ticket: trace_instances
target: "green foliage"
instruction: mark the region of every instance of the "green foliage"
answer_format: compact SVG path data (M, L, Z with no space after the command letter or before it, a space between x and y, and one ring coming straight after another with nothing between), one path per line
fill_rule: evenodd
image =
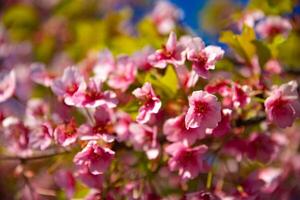
M257 9L261 10L265 13L271 15L281 14L291 12L293 8L293 0L251 0L249 4L249 8L252 9Z
M12 40L17 41L21 41L30 38L33 32L36 28L38 24L38 17L36 12L32 7L28 5L24 5L20 4L21 5L16 5L10 8L5 11L2 17L2 21L5 26L9 31L10 36Z
M255 45L251 42L255 40L255 33L253 29L247 26L244 26L241 34L236 34L231 31L226 31L221 34L220 41L230 46L235 52L236 53L248 63L251 63L252 58L255 53Z
M300 68L299 64L300 62L300 45L299 47L300 41L300 37L299 35L295 33L291 33L287 40L281 43L279 43L278 48L279 53L280 51L279 57L288 67L293 68Z
M256 51L257 53L260 66L264 66L267 61L271 58L271 52L269 48L266 43L263 42L258 40L255 40L251 42L255 45L256 49Z

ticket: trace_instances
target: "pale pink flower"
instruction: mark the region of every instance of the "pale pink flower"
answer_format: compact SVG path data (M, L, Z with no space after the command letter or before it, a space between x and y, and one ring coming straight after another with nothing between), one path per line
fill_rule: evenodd
M171 64L175 66L176 67L184 64L185 60L185 49L183 45L177 41L176 33L172 32L171 32L167 41L165 45L162 46L162 49L157 50L156 52L152 54L148 57L149 63L155 67L160 68L166 68L167 64Z
M144 102L143 107L142 105L139 109L139 113L136 120L140 123L143 124L148 122L153 114L157 114L159 111L161 107L161 102L159 98L155 94L151 84L147 82L140 88L138 88L133 91L133 95Z
M300 116L300 107L299 96L297 91L298 85L296 81L291 81L285 84L284 84L277 88L273 89L271 96L268 97L265 101L265 109L267 114L268 120L274 123L279 126L279 127L284 128L291 126L296 118Z
M49 106L46 102L41 99L30 99L27 103L26 112L26 116L25 120L28 125L33 125L42 123L47 117L49 114Z
M192 128L197 128L199 127L205 130L207 128L213 128L217 127L219 121L221 121L221 105L218 101L217 97L211 94L201 90L199 91L194 91L190 97L189 98L189 108L185 117L185 124L187 129Z
M156 159L159 154L159 145L157 141L157 128L155 127L152 128L146 125L134 123L131 123L129 127L130 133L131 131L131 136L129 139L133 145L136 150L142 150L146 152L148 159Z
M182 17L182 12L172 4L170 2L166 1L158 1L155 6L155 7L150 16L153 22L157 27L159 33L163 34L167 34L171 32L176 26L177 21Z
M270 16L265 19L261 21L257 24L255 28L259 35L263 38L272 38L277 35L280 34L287 36L292 28L292 26L288 19L285 19L279 16Z
M223 57L224 51L219 47L211 45L205 47L205 45L201 38L197 37L193 37L195 38L189 38L191 39L187 41L186 47L187 45L187 59L192 62L192 66L193 70L201 77L204 78L208 78L208 71L214 69L215 69L215 65L217 61L218 61Z
M75 119L71 119L69 122L58 125L55 129L53 135L56 142L61 145L65 147L70 145L76 142L78 137L78 133L75 121L73 120Z
M30 146L34 149L43 150L47 149L51 144L53 140L52 138L53 134L53 130L51 124L47 122L45 122L36 126L35 126L31 132L29 139Z
M195 71L194 70L190 71L189 71L185 65L181 66L176 67L176 72L180 82L181 82L181 86L185 88L187 91L190 88L194 87L199 79L199 77Z
M89 167L85 166L80 168L79 168L75 174L76 177L80 180L87 186L91 188L97 189L101 190L102 188L103 183L104 179L104 175L102 174L98 174L96 175L91 173L88 168Z
M114 157L115 153L115 152L108 148L99 146L96 141L90 141L82 151L76 154L73 160L76 165L81 168L83 168L87 167L90 172L94 175L97 175L102 174L106 171Z
M271 74L280 74L282 71L282 67L278 60L274 59L270 59L265 65L265 70Z
M171 171L179 170L179 175L181 176L183 180L192 179L198 176L200 172L204 172L208 170L208 166L204 160L205 153L206 153L208 149L206 145L202 145L194 147L189 147L179 142L167 146L166 151L168 154L172 156L169 160L168 164L170 168Z
M74 177L71 171L65 170L60 170L55 174L54 179L57 185L65 191L68 198L71 199L72 199L73 195L74 195L75 191L76 182Z
M0 103L4 102L5 101L11 97L12 97L15 91L16 87L16 75L14 70L12 70L8 72L1 72L0 75Z
M32 63L30 67L30 76L32 80L36 83L40 84L46 87L50 87L51 86L53 81L55 77L55 76L46 71L45 66L44 64L40 63Z
M136 52L132 57L132 58L135 63L135 64L138 68L139 69L145 71L150 70L152 67L148 60L148 56L152 54L154 51L151 47L147 46L141 50Z
M254 26L256 22L264 17L264 13L262 11L258 10L249 10L251 11L246 11L241 17L237 23L237 25L240 31L241 30L242 30L244 25L247 25L249 27L254 27Z
M79 90L81 91L85 89L86 88L86 84L83 77L77 68L73 67L69 67L65 69L62 77L56 78L53 82L51 87L53 92L57 95L64 98L64 102L68 105L73 105L73 102L71 97Z
M127 56L119 56L117 60L116 67L113 71L109 77L108 84L111 87L115 89L119 89L122 91L126 91L129 86L135 81L135 79L137 72L137 67L132 59L133 58L131 58Z
M166 136L168 141L173 142L182 142L185 144L191 145L194 144L197 139L201 139L205 137L205 133L203 129L201 128L191 128L187 129L185 126L185 114L183 114L179 116L174 118L168 119L164 124L163 128L163 132Z
M117 122L114 126L115 131L117 135L117 139L119 142L128 140L131 135L130 130L129 132L129 127L132 122L130 115L124 112L117 112L116 114L117 118Z
M99 106L105 105L111 108L116 107L116 105L118 101L115 93L111 91L107 90L108 91L102 91L102 81L99 79L95 78L91 78L88 83L86 88L83 90L78 90L70 99L72 102L72 104L78 107L95 108Z
M101 80L104 81L106 81L111 73L114 71L115 67L115 62L114 58L112 54L109 50L106 49L101 52L100 52L98 56L98 60L93 69L93 71L96 77Z

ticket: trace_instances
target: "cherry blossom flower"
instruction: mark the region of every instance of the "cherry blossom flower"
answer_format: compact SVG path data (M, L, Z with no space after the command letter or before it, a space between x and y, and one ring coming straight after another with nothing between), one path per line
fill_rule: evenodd
M27 125L33 125L42 123L47 117L49 114L49 106L46 102L41 99L30 99L27 103L26 112L25 110L26 115L26 119L25 120Z
M58 125L55 129L53 135L56 142L61 145L65 147L70 145L76 142L78 137L78 133L75 121L74 119L71 119L69 122Z
M159 145L157 141L157 128L155 127L152 128L146 125L134 123L130 123L129 130L132 134L130 138L130 140L136 150L142 150L146 152L148 159L156 159L159 154Z
M214 69L215 69L215 65L217 61L221 59L223 57L224 51L219 47L211 45L205 47L205 45L201 38L197 37L193 37L195 38L190 38L186 45L187 47L187 59L192 62L192 67L195 72L201 77L207 79L208 77L208 71Z
M241 30L242 30L244 25L247 25L249 27L254 27L254 26L256 22L264 17L264 13L262 11L258 10L251 10L249 11L248 11L242 15L242 16L238 21L237 25L240 31Z
M206 133L208 134L212 134L212 135L217 137L221 137L227 134L231 129L231 120L232 110L228 109L223 109L222 112L222 118L220 122L218 124L214 129L206 129Z
M86 88L86 84L83 77L77 68L73 67L69 67L65 69L62 77L56 78L53 82L51 87L53 92L57 95L64 98L64 102L68 105L74 105L73 101L71 97L79 90L80 91L84 90Z
M100 190L102 189L102 185L103 185L104 178L103 174L98 174L96 175L91 173L87 166L84 166L78 169L77 170L75 174L76 178L77 178L83 182L84 184L90 188L92 188Z
M289 32L292 28L292 26L289 21L289 20L283 18L279 16L270 16L265 19L261 21L257 24L255 28L259 35L263 38L272 38L277 35L280 34L287 36Z
M66 191L67 196L70 200L72 198L75 192L75 183L76 185L75 179L71 171L65 170L60 170L55 174L54 179L58 186L64 190L65 191Z
M249 95L249 87L245 85L246 86L242 86L235 83L233 83L232 88L232 98L233 106L236 108L243 107L248 104L250 103L251 99Z
M29 139L30 146L34 149L44 150L48 148L51 144L53 140L52 135L53 137L53 130L51 124L47 122L45 122L41 124L34 127L34 128L31 132Z
M185 117L185 124L187 129L192 128L196 128L200 127L204 130L207 128L213 128L217 127L219 121L221 121L221 106L217 99L217 97L204 91L200 90L201 91L194 91L190 97L189 98L189 108Z
M98 56L98 60L93 68L93 72L94 72L96 78L102 80L102 81L106 81L111 73L114 71L115 67L115 61L113 56L111 52L107 49L106 49L101 52L100 52Z
M31 79L36 83L40 84L46 87L50 87L52 84L55 77L54 75L46 71L45 66L44 64L40 63L34 63L29 67L31 68L30 75Z
M194 87L199 79L199 77L195 71L194 70L190 71L188 70L186 66L182 65L184 66L179 66L176 68L176 72L177 74L182 87L187 90L190 88Z
M140 123L143 124L148 122L153 114L157 114L159 111L161 106L161 102L160 100L155 94L151 84L147 82L140 88L138 88L133 91L133 95L144 102L143 107L142 105L139 109L139 113L136 120Z
M14 94L16 87L16 77L15 72L16 71L12 70L8 72L6 72L4 71L0 73L0 103L4 102L5 101L10 98Z
M185 144L190 145L194 144L197 139L201 139L205 137L205 133L203 129L201 128L191 128L187 129L185 126L185 115L183 114L179 116L174 118L169 119L165 122L163 127L163 131L166 136L168 141L173 142L182 142Z
M160 68L166 68L167 64L171 64L175 66L175 67L183 65L185 61L185 49L183 45L177 41L176 33L172 32L171 32L167 41L165 45L162 46L162 49L157 50L154 54L152 54L148 57L149 63L155 67Z
M163 34L167 34L171 32L175 27L176 23L182 16L182 15L181 11L177 9L174 5L167 1L158 1L155 7L150 16L152 20L157 27L159 33Z
M115 89L119 89L122 91L126 91L129 86L134 82L137 72L137 67L132 59L133 58L131 58L127 56L119 56L116 63L116 67L113 71L109 77L108 84L111 87Z
M152 67L153 66L149 63L148 56L152 54L154 51L151 47L147 46L141 50L136 52L132 57L133 60L138 68L139 69L145 71L150 70Z
M169 160L168 165L169 163L170 170L173 171L177 170L179 171L179 175L181 176L183 180L192 179L193 179L198 176L200 172L204 172L207 171L208 167L204 160L204 156L208 149L206 145L202 145L194 147L189 147L179 142L170 145L166 147L166 152L172 156Z
M270 121L282 128L285 128L291 126L296 118L300 116L300 107L299 96L297 91L298 85L296 81L291 81L285 84L284 84L279 87L273 89L271 96L268 97L265 101L265 107L268 119Z
M117 118L117 122L114 126L115 131L117 135L117 139L119 142L123 141L127 141L131 135L130 130L129 132L129 127L132 122L133 122L129 114L128 114L124 112L120 112L116 113Z
M265 70L271 74L281 74L282 70L282 67L278 60L274 59L270 59L265 65Z
M106 171L115 155L115 152L108 148L99 146L96 141L90 141L82 151L76 154L73 160L76 165L81 168L87 167L90 173L94 175L97 175L102 174Z
M108 91L102 91L102 83L101 79L91 78L88 83L86 88L83 91L79 90L75 93L74 94L70 99L72 102L72 104L78 107L95 108L102 105L106 105L111 108L116 107L116 105L118 101L115 93L111 91L107 90Z
M80 139L83 140L94 140L101 139L105 141L106 142L112 142L114 141L114 137L111 133L112 126L111 121L112 121L111 116L112 115L111 111L108 107L104 106L100 106L96 108L96 109L93 116L94 120L94 121L93 125L87 124L89 123L83 124L79 127L78 131L80 134Z

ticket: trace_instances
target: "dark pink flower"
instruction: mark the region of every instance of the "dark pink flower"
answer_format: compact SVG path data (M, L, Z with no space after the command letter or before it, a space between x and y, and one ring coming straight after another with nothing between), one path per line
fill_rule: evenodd
M153 114L157 114L160 109L161 105L161 101L160 100L155 94L151 84L147 82L140 88L138 88L133 91L133 95L144 102L143 106L140 107L139 112L139 113L136 120L140 123L143 124L148 122Z
M157 129L156 127L152 128L146 125L134 123L131 123L129 127L130 132L132 133L130 138L129 139L133 145L136 150L142 150L146 152L148 158L151 159L156 159L159 154L159 145L157 141Z
M246 85L242 86L235 83L233 83L232 88L232 99L233 105L235 108L239 108L243 107L248 104L250 103L251 99L249 95L249 89Z
M78 133L76 124L73 118L69 122L58 125L55 129L53 135L56 142L61 145L65 147L70 145L76 142L78 137Z
M279 16L270 16L265 19L261 21L257 24L255 28L259 35L263 38L272 38L277 35L280 34L287 36L292 27L291 23L286 19L283 18Z
M219 94L223 97L225 97L232 94L231 83L231 82L225 79L220 79L206 85L205 87L205 91L207 91L209 93L214 94L218 93Z
M115 155L115 152L108 148L99 146L96 141L90 141L82 151L76 154L73 160L75 164L81 168L87 167L90 172L94 175L97 175L102 174L106 171Z
M194 147L188 147L180 142L178 142L170 145L166 148L166 152L172 156L169 160L168 164L170 168L171 171L179 170L179 174L184 180L188 179L192 179L198 176L200 172L204 172L207 171L207 167L208 167L203 158L208 149L206 145L202 145Z
M220 122L218 124L214 129L206 129L206 133L208 134L212 134L212 135L217 137L221 137L227 134L231 129L231 118L232 110L228 109L223 109L222 112L222 118Z
M176 22L181 18L182 14L174 5L169 2L164 0L159 0L156 5L150 16L152 20L157 27L159 33L163 34L167 34L171 32L176 26Z
M132 59L133 58L131 58L127 56L119 56L117 60L116 67L112 72L110 76L109 75L108 85L113 88L115 89L119 89L123 91L126 91L129 86L134 82L137 72L137 67Z
M103 174L99 174L95 175L90 172L88 168L88 167L84 166L86 167L79 168L75 174L76 177L80 180L87 186L91 188L93 188L101 190L102 188L103 183L104 179L104 175Z
M68 198L71 200L75 192L75 186L76 182L74 177L71 171L65 170L60 170L55 174L54 179L58 186L63 189L66 193Z
M88 83L86 89L81 91L79 90L70 98L73 102L72 104L78 107L95 108L99 106L105 105L111 108L116 107L116 105L118 101L115 93L111 91L107 90L108 91L102 91L102 83L101 79L91 78Z
M164 68L168 65L166 64L171 64L177 67L183 65L185 61L185 50L183 45L178 42L177 41L176 34L173 32L171 32L168 39L166 44L161 47L163 48L158 50L153 54L152 54L148 57L149 63L155 67L160 68Z
M201 91L194 91L190 97L189 98L189 108L185 117L185 124L187 129L192 128L196 128L200 127L204 130L207 128L213 128L217 127L219 121L221 121L221 106L216 96L213 95L204 91L200 90Z
M285 128L291 126L296 118L300 116L300 105L299 98L297 90L298 86L296 81L290 81L273 90L271 96L268 97L265 101L265 107L268 119L269 120L277 125L282 128Z
M51 87L53 92L57 95L64 98L64 102L68 105L74 105L73 101L71 97L79 90L80 91L84 90L86 88L86 84L84 80L84 78L78 70L77 68L73 67L69 67L64 70L63 76L54 80Z
M185 144L190 145L194 144L197 139L201 139L205 137L205 133L203 129L201 128L191 128L187 129L185 125L185 115L183 114L179 116L174 118L168 119L164 124L163 128L163 132L166 136L168 141L173 142L182 142Z
M110 74L114 71L115 67L115 62L114 58L112 54L109 50L105 49L104 51L100 52L98 56L98 60L95 65L93 69L93 71L95 75L96 78L102 80L102 81L106 81Z
M192 62L192 67L199 76L203 78L208 78L208 71L215 68L215 63L223 57L224 51L219 47L210 45L210 46L205 47L205 45L201 38L196 37L194 38L190 38L187 42L186 47L187 45L187 59Z
M8 72L1 72L0 75L0 103L4 102L5 101L10 98L14 94L16 87L16 77L15 72L16 71L12 70Z

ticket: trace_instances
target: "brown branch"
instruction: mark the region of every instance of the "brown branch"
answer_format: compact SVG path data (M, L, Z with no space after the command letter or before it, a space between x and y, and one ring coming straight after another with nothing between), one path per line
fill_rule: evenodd
M236 121L235 125L238 127L245 126L249 126L257 124L265 120L266 120L266 116L265 115L261 115L261 116L254 117L246 120L242 120L240 119L236 120Z

